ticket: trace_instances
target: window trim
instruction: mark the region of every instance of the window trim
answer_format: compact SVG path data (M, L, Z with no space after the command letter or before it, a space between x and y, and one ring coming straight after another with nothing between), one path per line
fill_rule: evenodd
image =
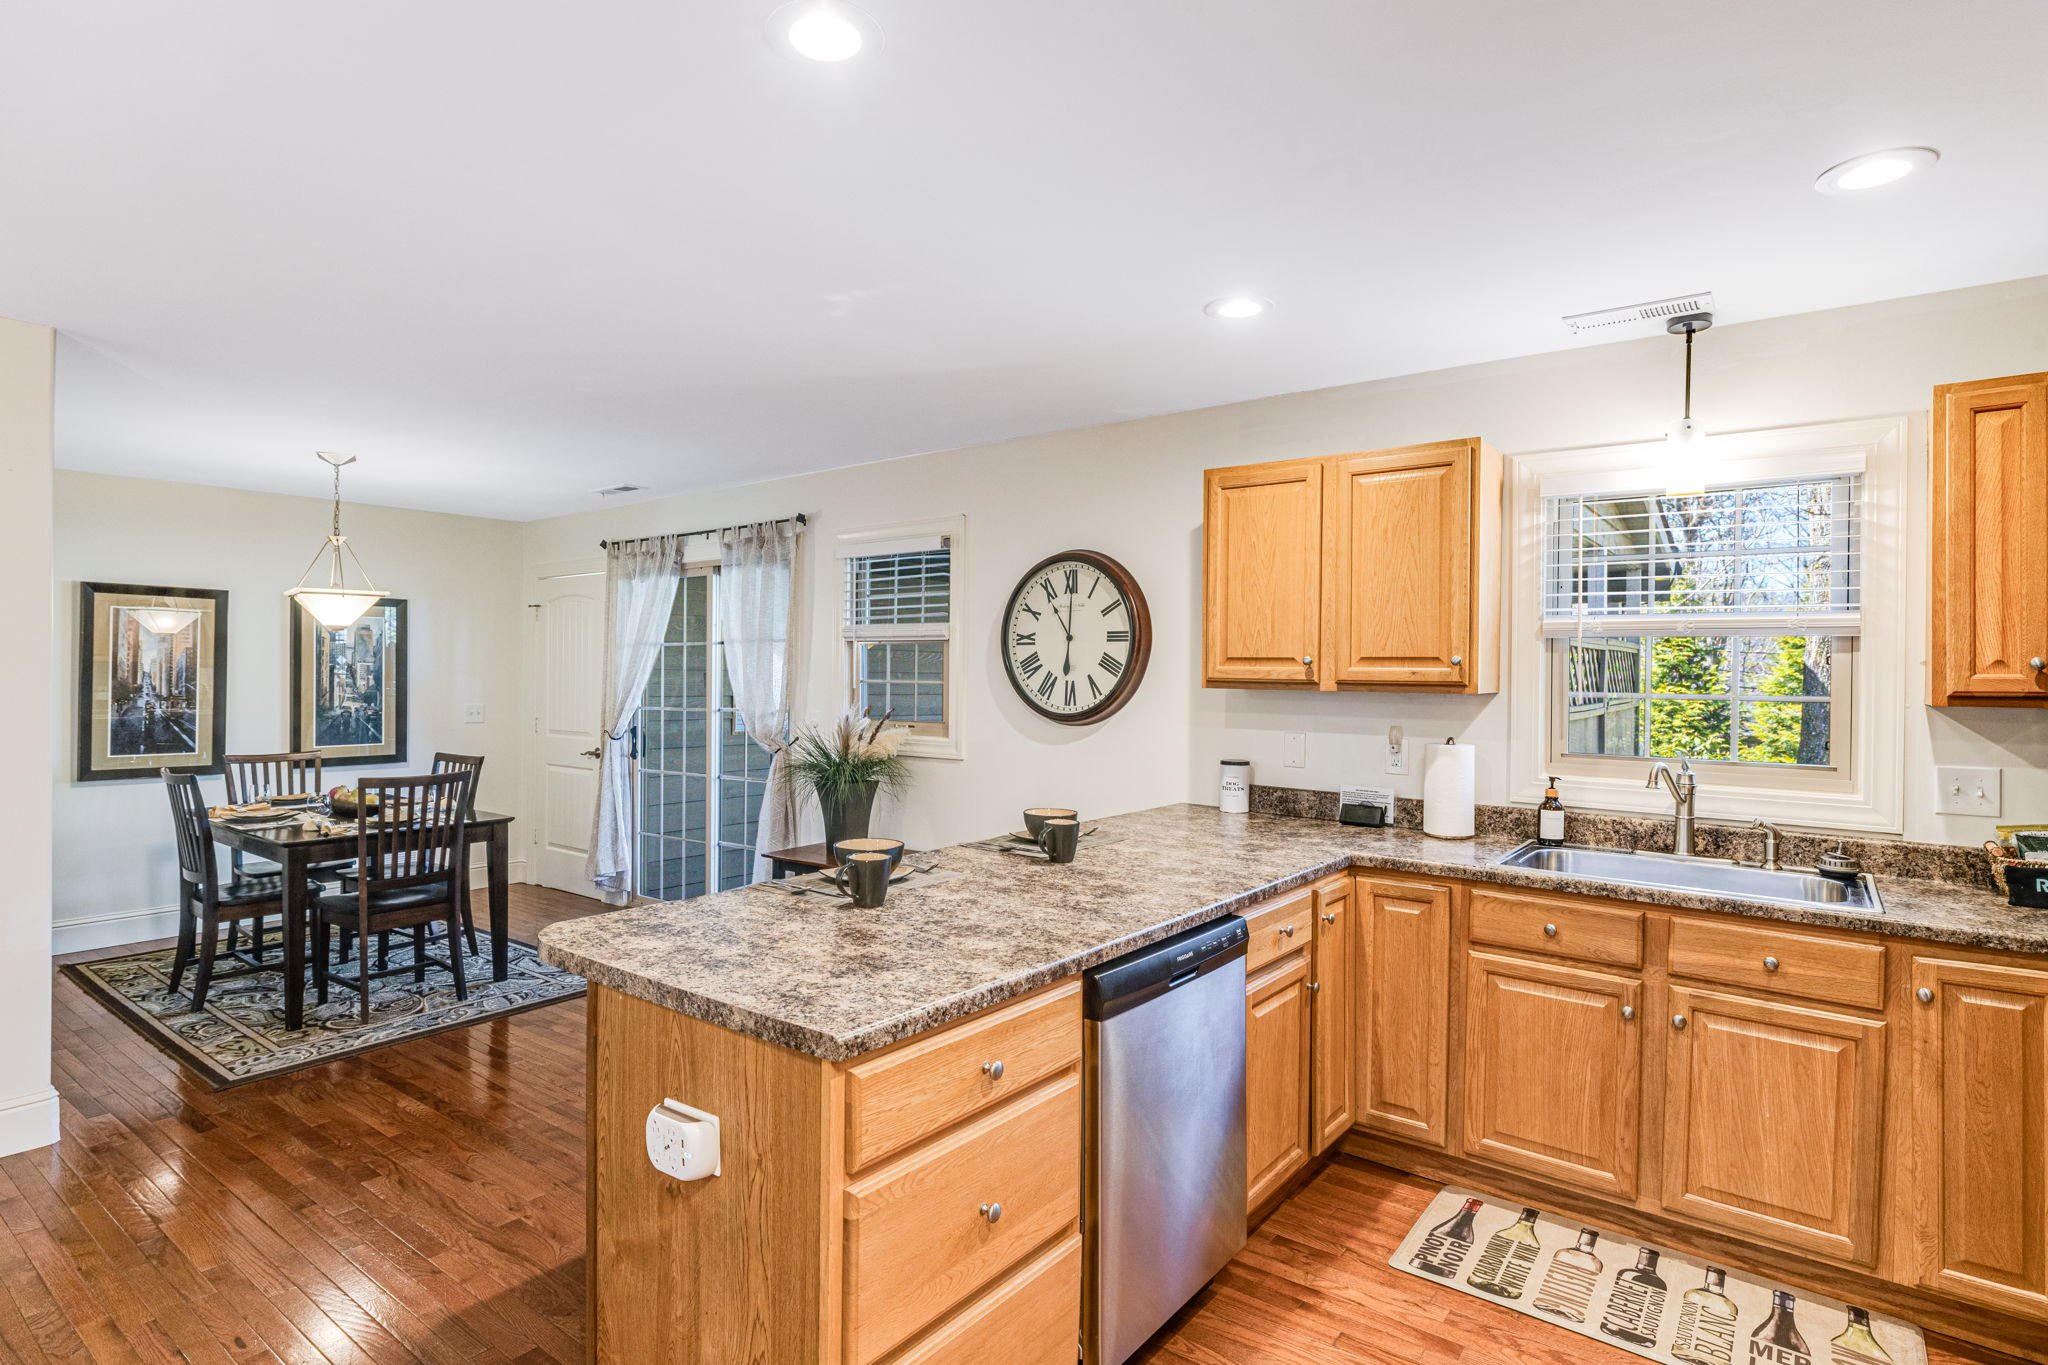
M845 531L837 536L836 613L840 638L840 694L848 706L858 706L856 651L866 642L907 641L943 644L944 656L943 708L947 719L944 734L934 734L909 725L902 727L911 731L900 752L905 756L958 761L966 756L961 708L962 629L966 576L964 514L906 522L887 523ZM926 541L936 536L947 539L949 588L948 622L943 626L925 624L856 627L848 620L845 560L871 554L886 553L908 542Z
M1835 767L1768 770L1760 764L1702 761L1697 811L1702 818L1743 821L1759 817L1790 825L1902 833L1906 661L1905 610L1910 585L1924 565L1924 548L1908 559L1903 536L1910 450L1925 453L1925 414L1907 414L1714 435L1715 483L1764 474L1779 478L1863 468L1862 561L1865 568L1861 634L1841 654L1853 656L1833 698L1847 722L1848 746L1834 750ZM1654 441L1511 456L1506 490L1518 539L1506 561L1510 671L1507 800L1536 805L1551 774L1569 778L1565 801L1575 808L1670 816L1669 797L1643 786L1652 759L1562 755L1562 653L1551 649L1543 631L1543 498L1546 492L1658 487L1665 443Z

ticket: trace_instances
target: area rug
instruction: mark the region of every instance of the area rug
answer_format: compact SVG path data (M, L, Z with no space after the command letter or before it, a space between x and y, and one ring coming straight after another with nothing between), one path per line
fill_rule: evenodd
M1435 1198L1390 1259L1394 1268L1552 1323L1636 1356L1677 1365L1927 1365L1926 1347L1919 1329L1849 1304L1805 1292L1525 1206L1447 1187Z
M331 982L328 1004L316 1005L308 981L304 1028L285 1030L281 973L264 973L217 983L209 991L204 1011L190 1010L191 971L176 994L169 987L173 950L167 947L66 965L62 969L137 1031L217 1088L225 1088L333 1061L387 1045L500 1017L584 994L585 980L540 961L533 946L508 940L509 976L503 983L491 980L491 936L478 930L480 953L466 956L469 1000L457 1001L449 973L432 967L421 985L405 974L373 982L370 1023L363 1024L354 987ZM395 935L390 947L391 966L411 963L407 935Z

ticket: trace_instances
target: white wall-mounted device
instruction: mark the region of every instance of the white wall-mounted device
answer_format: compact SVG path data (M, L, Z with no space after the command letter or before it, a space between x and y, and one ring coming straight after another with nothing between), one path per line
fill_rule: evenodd
M649 1159L656 1169L681 1181L693 1181L722 1174L720 1120L714 1115L668 1098L649 1112L646 1124L646 1142Z

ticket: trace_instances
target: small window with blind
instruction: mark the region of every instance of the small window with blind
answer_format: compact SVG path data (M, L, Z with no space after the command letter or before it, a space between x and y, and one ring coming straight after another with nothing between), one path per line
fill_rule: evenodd
M853 534L841 539L844 570L843 635L847 645L850 701L853 708L911 732L903 752L922 756L958 757L958 738L953 689L955 671L954 636L959 578L957 570L958 520L926 535L922 528Z
M1685 494L1607 491L1545 498L1541 627L1552 659L1551 753L1555 758L1692 760L1788 771L1838 770L1849 752L1849 677L1861 624L1860 475L1833 474L1742 483Z

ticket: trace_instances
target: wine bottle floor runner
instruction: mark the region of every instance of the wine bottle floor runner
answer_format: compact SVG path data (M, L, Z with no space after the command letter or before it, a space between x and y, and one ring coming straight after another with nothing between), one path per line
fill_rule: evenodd
M1448 1187L1438 1194L1390 1259L1394 1268L1558 1325L1622 1351L1672 1365L1928 1365L1925 1342L1918 1328L1840 1301L1788 1289L1735 1267L1720 1266L1535 1209Z

